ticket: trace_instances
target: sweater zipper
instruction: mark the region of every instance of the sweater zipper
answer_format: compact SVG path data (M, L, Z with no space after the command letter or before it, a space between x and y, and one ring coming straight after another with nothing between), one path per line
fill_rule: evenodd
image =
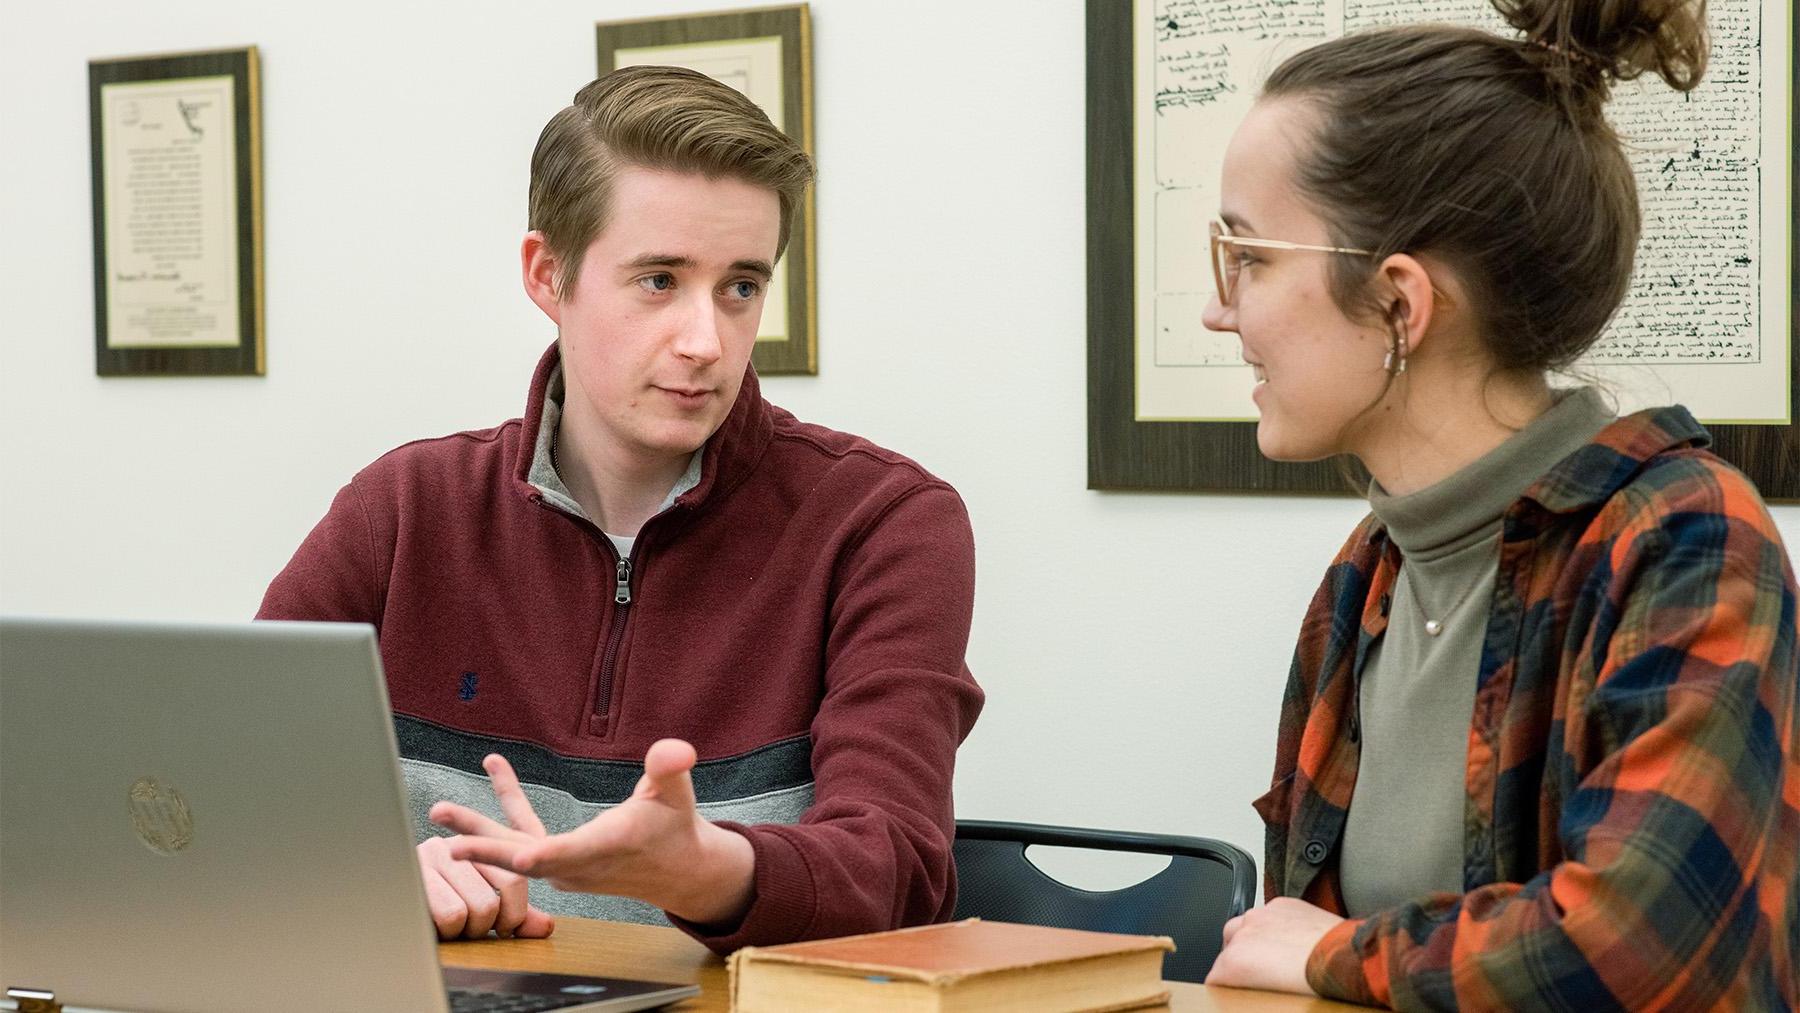
M610 712L610 700L618 654L633 599L631 589L632 565L630 556L616 557L613 620L602 659L600 681L596 691L595 715L603 717ZM602 539L611 547L611 542L602 535Z
M655 519L669 512L665 510L651 518L640 530L630 555L620 556L616 546L600 528L584 517L574 516L574 520L587 528L615 561L615 580L613 602L613 619L603 652L592 717L604 718L610 712L610 699L617 665L618 653L622 643L631 605L634 600L631 584L634 569L632 557L636 555L643 536L643 528ZM541 495L533 495L532 499L542 508L568 514L545 501Z

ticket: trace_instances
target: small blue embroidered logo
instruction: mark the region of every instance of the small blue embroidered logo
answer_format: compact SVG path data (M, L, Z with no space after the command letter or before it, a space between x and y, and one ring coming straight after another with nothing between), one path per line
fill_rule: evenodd
M472 701L477 694L477 689L479 678L476 672L470 671L462 674L458 697L464 701Z

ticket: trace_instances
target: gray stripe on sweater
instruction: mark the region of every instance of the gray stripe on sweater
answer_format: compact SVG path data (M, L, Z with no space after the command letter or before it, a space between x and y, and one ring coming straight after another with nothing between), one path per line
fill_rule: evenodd
M585 803L615 803L628 798L644 770L641 760L598 760L565 756L533 743L460 731L415 717L395 714L394 721L400 756L486 777L480 762L488 753L498 753L508 760L522 782L556 786ZM707 759L696 764L692 776L699 802L731 801L812 783L810 737L802 734L732 756Z
M400 762L417 841L449 834L426 819L430 807L440 799L458 803L497 820L505 821L486 775L407 757ZM707 820L729 820L747 824L775 823L792 824L811 806L815 795L811 781L740 798L711 800L700 803L698 809ZM661 911L636 899L558 891L545 882L534 880L529 883L530 903L551 914L653 924L669 924ZM562 833L576 828L617 803L588 802L554 787L522 781L521 787L549 833Z

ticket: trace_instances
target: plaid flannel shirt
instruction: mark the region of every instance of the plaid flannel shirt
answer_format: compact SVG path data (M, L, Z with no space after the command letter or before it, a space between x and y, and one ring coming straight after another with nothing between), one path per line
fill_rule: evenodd
M1800 1000L1800 679L1795 574L1769 514L1750 481L1704 448L1710 437L1677 406L1623 417L1536 482L1505 514L1494 602L1482 649L1466 764L1464 894L1434 894L1336 927L1317 944L1307 964L1307 979L1321 995L1400 1008L1610 1009L1794 1008ZM1337 858L1360 759L1357 681L1370 646L1385 631L1400 555L1372 516L1358 528L1332 565L1305 618L1285 695L1272 790L1254 804L1267 823L1266 894L1299 897L1341 915Z

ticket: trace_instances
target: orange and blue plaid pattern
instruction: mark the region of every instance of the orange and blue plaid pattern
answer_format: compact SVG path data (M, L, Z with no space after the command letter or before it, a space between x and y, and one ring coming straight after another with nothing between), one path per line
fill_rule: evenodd
M1535 483L1505 515L1495 598L1482 650L1466 765L1464 893L1433 895L1335 927L1312 951L1307 978L1321 995L1406 1009L1793 1009L1800 1000L1800 661L1795 574L1771 518L1751 482L1704 448L1710 438L1683 408L1665 408L1621 418ZM1295 896L1342 914L1336 859L1360 759L1357 679L1370 646L1385 630L1401 556L1371 516L1334 561L1306 616L1285 695L1272 790L1255 804L1267 823L1266 895Z

